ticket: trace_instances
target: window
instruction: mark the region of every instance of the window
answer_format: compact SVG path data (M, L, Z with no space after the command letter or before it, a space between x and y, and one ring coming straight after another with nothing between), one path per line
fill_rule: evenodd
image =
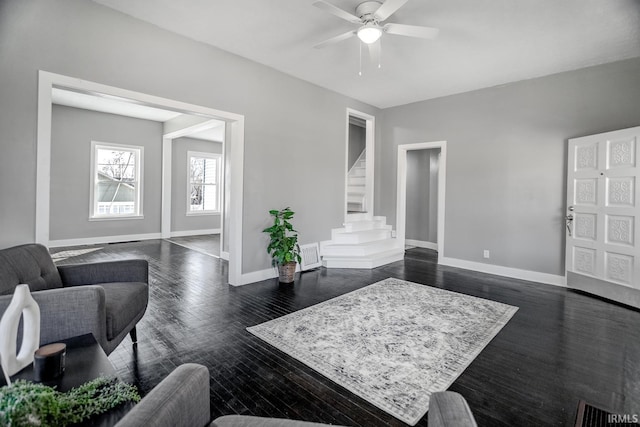
M92 141L92 150L91 193L91 219L104 219L142 217L142 181L141 183L143 147L100 143Z
M216 213L220 211L220 154L195 152L189 151L187 154L189 165L187 213L188 215L201 214Z

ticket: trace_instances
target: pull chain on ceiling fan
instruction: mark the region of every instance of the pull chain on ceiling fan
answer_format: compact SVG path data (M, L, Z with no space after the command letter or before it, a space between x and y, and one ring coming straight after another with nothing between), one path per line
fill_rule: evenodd
M371 58L378 61L378 68L380 68L380 46L378 42L384 33L426 39L434 39L439 34L439 29L428 27L393 23L379 24L387 19L409 0L387 0L382 3L378 1L366 1L357 6L354 15L323 0L317 0L313 5L351 23L359 25L357 29L338 35L315 45L314 48L322 48L356 36L364 43L368 45Z

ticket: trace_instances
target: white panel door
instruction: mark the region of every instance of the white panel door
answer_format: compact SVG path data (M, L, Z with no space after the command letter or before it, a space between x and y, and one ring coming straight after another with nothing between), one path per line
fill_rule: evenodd
M578 289L640 308L640 207L638 144L640 140L640 127L623 130L569 140L568 154L566 256L567 286Z

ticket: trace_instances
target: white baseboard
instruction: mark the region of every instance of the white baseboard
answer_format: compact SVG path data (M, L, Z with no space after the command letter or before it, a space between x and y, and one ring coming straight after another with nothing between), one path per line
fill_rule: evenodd
M185 237L199 235L216 234L220 234L222 229L218 228L216 229L207 229L195 230L177 231L173 231L170 233L170 237Z
M405 239L405 244L407 245L434 250L438 251L438 247L437 243L430 242L410 239Z
M502 276L552 285L557 286L566 287L566 278L562 276L520 269L470 261L447 257L439 257L439 264L475 271Z
M249 273L244 273L242 274L240 283L232 286L241 286L273 278L278 277L278 272L276 268L268 268L270 269L261 270Z
M147 233L145 234L119 235L115 236L104 236L85 238L69 239L53 240L49 241L48 246L52 248L57 247L75 246L99 244L116 243L142 240L161 239L161 233Z
M250 284L278 277L279 275L278 270L275 266L270 268L249 273L243 273L239 284L232 286L241 286ZM300 264L296 264L296 273L300 273Z
M224 260L229 261L229 252L227 251L221 251L221 253L220 258Z

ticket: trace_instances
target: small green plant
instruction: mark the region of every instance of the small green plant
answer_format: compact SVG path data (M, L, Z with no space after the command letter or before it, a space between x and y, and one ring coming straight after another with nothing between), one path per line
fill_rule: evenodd
M10 386L0 387L0 426L65 426L78 423L91 417L105 412L125 402L138 402L140 397L135 387L109 378L101 377L84 384L65 393L59 392L52 387L23 380L17 380Z
M272 256L272 265L283 265L290 262L301 262L300 250L297 233L290 222L295 213L288 207L281 210L270 210L269 213L274 218L274 222L272 226L264 229L263 232L269 233L270 241L266 251Z

